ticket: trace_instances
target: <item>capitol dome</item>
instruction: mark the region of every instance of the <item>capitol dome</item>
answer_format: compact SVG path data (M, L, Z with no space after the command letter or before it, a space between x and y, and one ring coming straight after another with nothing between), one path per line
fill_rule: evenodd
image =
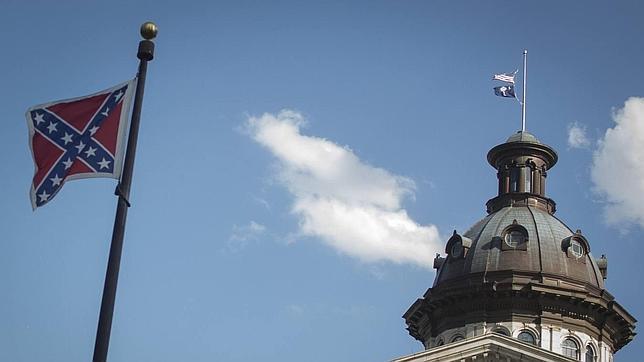
M487 273L510 271L514 274L522 274L527 278L537 281L543 278L552 278L558 280L568 280L575 283L582 283L585 287L600 290L604 288L603 275L591 253L589 244L579 230L574 232L553 215L537 207L523 206L506 206L496 211L479 221L461 236L456 233L447 243L446 254L452 257L438 269L434 285L447 284L465 278L470 282L474 282L473 276L479 276L482 281Z
M542 360L549 354L548 360L560 360L550 355L587 361L610 361L615 352L634 339L636 321L605 288L604 281L607 277L608 260L603 254L599 259L592 255L589 241L580 229L569 227L555 216L556 202L545 195L548 172L559 160L556 151L527 132L518 132L488 152L487 161L497 170L498 194L486 203L488 215L463 232L456 230L446 243L444 255L437 254L434 263L436 274L432 287L408 309L404 316L410 334L430 350L467 340L480 340L491 333L496 338L507 338L507 346L518 340L534 346L533 352L543 357L519 357L515 360Z

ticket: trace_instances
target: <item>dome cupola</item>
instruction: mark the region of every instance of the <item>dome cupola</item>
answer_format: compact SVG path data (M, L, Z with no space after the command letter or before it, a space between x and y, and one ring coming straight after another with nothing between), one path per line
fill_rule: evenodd
M506 206L521 204L533 206L551 213L555 213L555 202L545 196L547 171L556 164L558 157L554 149L542 143L533 135L524 131L520 131L508 138L506 142L496 146L489 151L487 157L489 163L497 170L498 186L498 196L488 201L487 206L488 213L492 213Z

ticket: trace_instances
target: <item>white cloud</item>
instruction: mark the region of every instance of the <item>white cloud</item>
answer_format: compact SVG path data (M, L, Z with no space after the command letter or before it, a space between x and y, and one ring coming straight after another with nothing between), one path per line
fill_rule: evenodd
M239 251L245 247L250 241L256 240L266 231L266 227L263 225L251 220L247 225L241 226L233 225L233 229L228 241L228 249L231 251Z
M568 125L568 146L571 148L588 148L591 143L587 135L585 126L578 123L578 122L574 122Z
M340 252L367 262L389 261L396 263L409 263L429 268L435 253L442 249L438 229L433 225L422 226L410 218L401 205L405 197L413 197L415 183L410 179L392 174L384 169L371 166L363 162L347 146L343 147L325 139L301 134L300 129L305 122L301 114L285 109L276 115L266 113L260 117L250 117L246 123L246 129L252 138L271 152L280 161L276 177L294 197L292 212L299 217L300 232L305 235L317 237Z
M631 97L625 102L624 107L613 114L613 119L616 123L614 127L607 130L602 139L599 140L598 147L594 154L591 172L591 177L597 191L605 198L606 204L604 210L607 222L611 224L628 223L637 223L644 228L644 98Z

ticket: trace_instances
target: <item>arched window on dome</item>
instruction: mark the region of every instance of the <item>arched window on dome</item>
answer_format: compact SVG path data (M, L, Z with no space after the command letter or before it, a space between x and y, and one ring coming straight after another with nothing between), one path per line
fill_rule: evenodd
M517 335L517 339L523 342L528 343L534 345L536 345L536 338L530 331L524 330Z
M532 179L532 168L529 166L525 166L524 169L524 184L525 186L523 192L531 193L532 191L532 187L531 183Z
M448 262L453 262L464 259L472 245L472 240L464 236L459 235L455 229L452 237L448 240L445 251L448 256Z
M572 358L576 360L579 360L579 348L578 344L574 340L570 338L566 338L562 343L561 347L562 349L562 353L564 356Z
M436 346L439 347L445 344L444 343L444 342L442 338L441 338L437 341Z
M596 357L595 352L593 347L589 344L586 348L585 358L585 362L594 362L596 361Z
M518 192L518 191L520 172L519 168L515 166L510 169L510 192Z
M450 256L451 254L453 258L459 258L462 256L463 252L463 247L462 243L458 242L454 242L456 243L452 244Z

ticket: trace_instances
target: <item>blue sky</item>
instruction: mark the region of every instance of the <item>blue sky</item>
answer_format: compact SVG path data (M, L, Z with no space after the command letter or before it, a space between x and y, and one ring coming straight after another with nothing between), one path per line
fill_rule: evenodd
M114 180L96 179L69 182L51 203L33 213L27 193L33 172L23 112L32 105L92 93L131 78L135 73L139 24L150 19L160 26L155 59L150 63L110 350L110 361L245 361L253 359L292 361L385 361L423 348L406 333L402 313L431 285L434 274L422 258L442 246L453 229L464 231L485 214L485 202L496 194L495 172L485 161L486 152L521 127L518 103L493 96L491 74L520 68L522 49L529 49L527 129L558 150L560 161L549 174L547 194L558 203L557 216L588 237L595 257L605 253L609 259L608 290L639 320L644 315L643 292L635 276L643 274L644 180L644 101L636 97L644 97L644 49L641 44L643 5L639 1L529 2L493 1L214 1L210 2L42 1L5 1L0 8L2 42L0 116L5 126L0 151L4 196L0 206L0 283L4 291L0 304L0 359L14 361L87 361L91 356L115 207ZM639 337L617 354L618 360L635 361L644 351Z

